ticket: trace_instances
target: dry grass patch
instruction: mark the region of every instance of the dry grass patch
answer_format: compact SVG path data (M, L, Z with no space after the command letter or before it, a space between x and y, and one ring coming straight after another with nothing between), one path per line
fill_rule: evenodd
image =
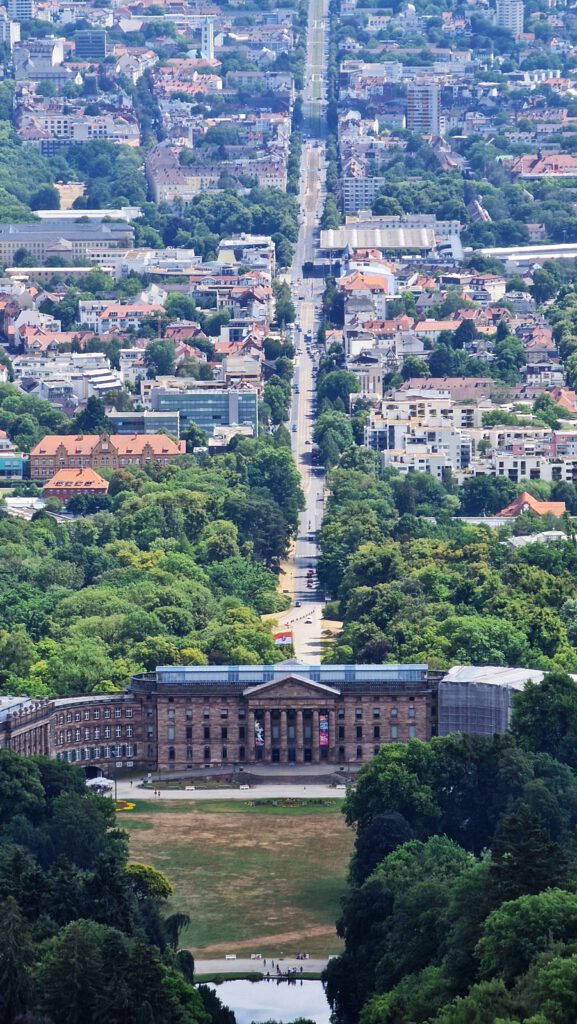
M130 833L130 856L137 861L150 863L167 873L174 887L172 907L187 911L192 921L183 938L186 945L197 953L253 952L274 955L287 945L286 953L302 949L312 954L325 955L341 948L334 930L352 846L352 837L335 802L334 807L319 807L318 813L298 807L284 809L279 815L278 808L244 807L242 812L228 807L216 814L196 803L177 813L155 807L153 812L137 810L121 821Z

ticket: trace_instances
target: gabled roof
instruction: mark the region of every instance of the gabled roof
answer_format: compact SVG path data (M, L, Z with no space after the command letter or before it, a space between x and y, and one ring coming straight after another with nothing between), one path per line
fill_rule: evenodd
M498 517L509 518L515 517L526 511L532 511L538 515L542 515L549 514L560 517L564 515L566 511L566 507L565 502L552 502L540 501L528 492L524 491L509 505L496 514Z
M297 682L307 689L336 696L340 695L340 690L313 680L296 672L288 671L286 676L278 678L253 686L248 687L243 690L243 695L249 695L257 693L266 693L266 691L275 690L282 688L284 684ZM299 668L302 666L297 662Z

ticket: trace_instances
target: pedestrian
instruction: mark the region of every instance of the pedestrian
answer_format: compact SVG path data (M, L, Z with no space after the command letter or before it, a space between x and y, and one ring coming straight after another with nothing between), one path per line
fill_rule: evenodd
M130 780L130 785L131 789L133 785L133 781L131 780Z
M263 962L264 963L264 967L266 967L267 962L265 958Z

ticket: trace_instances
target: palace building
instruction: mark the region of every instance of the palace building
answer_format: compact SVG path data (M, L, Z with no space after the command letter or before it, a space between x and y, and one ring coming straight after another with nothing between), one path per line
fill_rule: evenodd
M126 693L50 700L0 699L0 745L25 754L43 754L87 767L176 771L211 766L270 764L361 764L369 760L383 743L428 738L437 733L435 691L426 665L308 665L292 660L268 666L167 666L133 677Z
M160 666L156 671L135 675L124 693L41 700L19 697L0 697L0 746L26 755L41 754L108 774L123 770L179 772L205 767L246 767L257 764L285 765L318 764L353 767L368 762L383 744L408 741L414 738L426 741L453 732L487 735L507 730L514 696L529 679L539 683L544 674L539 670L485 666L454 666L446 674L428 669L428 665L308 665L294 659L271 665L253 666Z

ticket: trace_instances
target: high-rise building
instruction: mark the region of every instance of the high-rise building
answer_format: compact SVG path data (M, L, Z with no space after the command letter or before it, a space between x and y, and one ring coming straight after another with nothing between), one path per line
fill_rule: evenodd
M16 21L10 20L4 8L0 8L0 43L7 46L10 51L12 51L14 44L20 41L20 24Z
M214 60L214 27L212 18L207 16L203 21L201 28L201 56L208 60Z
M107 57L107 34L105 30L101 29L95 29L91 30L82 30L75 33L74 41L75 43L75 54L78 59L99 59Z
M407 87L407 114L406 119L407 129L416 133L440 136L440 117L439 86L432 84L412 84Z
M20 22L24 20L28 20L34 18L34 9L33 0L7 0L7 9L9 18Z
M524 28L524 5L523 0L497 0L496 9L496 25L511 32L514 38L518 38L522 35Z

